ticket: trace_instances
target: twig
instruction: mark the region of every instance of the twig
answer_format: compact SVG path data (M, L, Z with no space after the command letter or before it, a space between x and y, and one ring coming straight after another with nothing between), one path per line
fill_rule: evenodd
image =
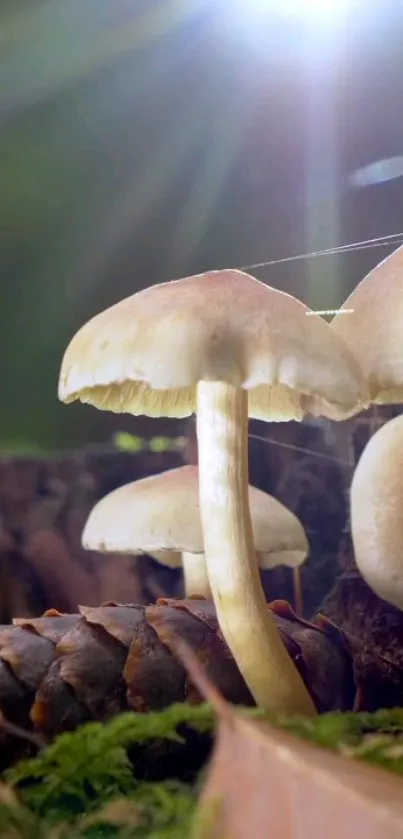
M47 744L45 740L41 736L28 731L11 722L5 718L0 710L0 728L6 733L13 737L25 740L35 746L39 750L45 748Z

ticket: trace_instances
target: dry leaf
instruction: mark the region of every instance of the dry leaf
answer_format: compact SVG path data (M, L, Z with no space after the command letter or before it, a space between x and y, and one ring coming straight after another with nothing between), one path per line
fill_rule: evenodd
M245 719L232 711L230 715L220 719L215 748L198 809L196 839L253 839L322 839L356 839L360 836L370 839L400 839L403 835L403 780L383 770L341 757L300 740L289 734L273 728L264 723ZM217 809L213 825L211 820L211 801ZM202 829L206 817L206 828Z
M248 719L225 701L208 679L200 663L183 642L177 640L177 652L200 691L215 708L218 718L218 727L213 755L207 773L198 808L193 839L323 839L355 839L362 836L366 839L403 839L403 779L382 769L340 756L299 739L262 721Z

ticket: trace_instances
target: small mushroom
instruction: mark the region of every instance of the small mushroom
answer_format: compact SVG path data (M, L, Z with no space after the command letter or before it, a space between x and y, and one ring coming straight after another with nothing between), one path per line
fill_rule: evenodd
M362 454L355 471L351 487L350 501L351 505L351 530L356 563L360 572L367 583L376 594L389 603L403 610L403 414L386 423L371 437Z
M197 466L187 465L139 480L118 488L99 501L90 513L82 535L82 544L86 549L114 553L147 553L165 565L176 568L183 566L186 596L198 595L211 596L206 567L199 504ZM251 513L254 544L257 560L261 568L272 568L278 565L284 565L295 568L303 562L309 550L308 543L303 527L295 515L273 497L249 485L249 504Z
M67 403L78 399L102 409L152 416L184 417L196 412L199 459L199 499L207 572L221 631L257 704L276 710L314 714L315 708L308 691L285 650L267 606L256 563L249 506L247 447L248 416L268 421L302 419L306 412L319 410L323 415L341 417L359 411L368 398L360 369L335 331L321 317L306 317L311 311L294 297L274 289L237 270L221 270L153 286L133 295L93 318L73 337L63 359L59 383L59 397Z

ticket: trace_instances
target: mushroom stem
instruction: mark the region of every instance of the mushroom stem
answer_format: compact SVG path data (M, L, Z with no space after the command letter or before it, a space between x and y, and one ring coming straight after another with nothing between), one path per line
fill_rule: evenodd
M197 385L197 432L199 452L199 485L200 507L207 571L220 629L244 679L257 704L273 711L313 715L317 712L308 691L287 653L278 633L264 596L254 549L248 494L248 465L247 442L248 418L248 395L246 391L220 382L202 380Z
M298 616L303 616L303 594L301 572L299 567L297 567L292 569L293 579L293 584L294 606L295 611Z
M211 598L211 591L207 571L205 558L205 554L196 554L188 552L182 552L182 560L184 579L184 585L186 596L189 597L199 595L208 599Z

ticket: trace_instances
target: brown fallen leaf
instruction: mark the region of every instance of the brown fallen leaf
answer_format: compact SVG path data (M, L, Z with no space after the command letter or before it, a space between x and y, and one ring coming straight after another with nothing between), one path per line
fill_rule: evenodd
M226 702L209 680L199 662L183 641L176 641L177 656L182 659L198 689L215 708L218 718L215 746L199 802L193 835L193 839L285 839L353 839L363 836L367 839L403 839L403 779L380 768L368 766L358 761L339 756L301 740L262 721L248 719Z

